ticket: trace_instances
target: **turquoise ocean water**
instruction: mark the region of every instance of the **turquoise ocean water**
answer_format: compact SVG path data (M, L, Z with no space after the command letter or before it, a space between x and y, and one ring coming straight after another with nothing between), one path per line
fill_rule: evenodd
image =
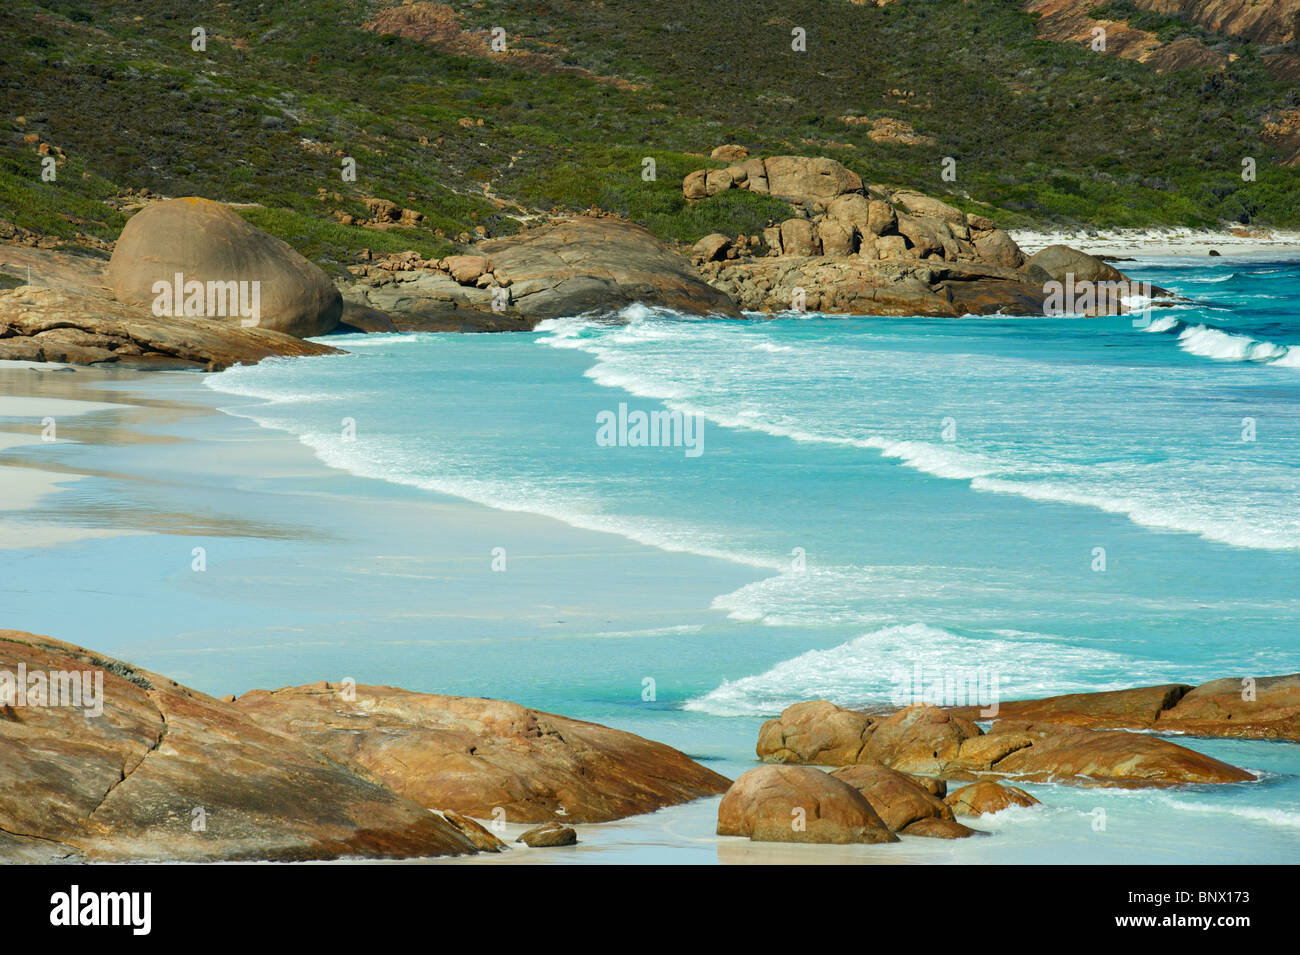
M759 724L794 701L823 697L844 705L888 705L908 675L996 674L1002 698L1300 671L1300 262L1246 258L1142 261L1128 271L1194 300L1156 312L1144 329L1127 318L847 318L808 314L707 322L651 309L549 322L532 334L351 336L334 340L348 356L268 362L207 377L218 407L265 427L293 433L331 467L391 486L393 495L453 495L504 512L533 513L651 547L664 559L619 572L618 600L599 572L587 572L545 630L503 620L514 597L502 580L528 581L526 565L495 572L484 547L481 613L453 624L459 642L421 643L428 621L390 614L371 678L427 690L505 697L663 739L733 775L750 767ZM1049 808L998 822L999 837L930 849L953 861L1300 861L1300 745L1267 742L1191 741L1193 746L1263 774L1254 785L1133 793L1032 786ZM677 411L700 422L701 454L686 447L606 446L597 440L599 419L625 412ZM701 557L725 579L692 613L677 613L678 596L713 579L685 580L665 568ZM229 688L231 657L188 661L189 680L204 689ZM378 576L364 599L400 608L414 583ZM331 621L339 654L375 637L342 617ZM18 617L51 618L50 608L24 607ZM275 646L234 660L272 659ZM662 626L645 618L656 604L665 610ZM304 584L299 607L318 609ZM269 600L267 614L295 617Z

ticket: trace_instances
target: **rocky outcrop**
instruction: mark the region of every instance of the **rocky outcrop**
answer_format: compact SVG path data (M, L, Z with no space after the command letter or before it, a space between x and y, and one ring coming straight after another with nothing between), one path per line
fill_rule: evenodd
M984 216L965 213L938 199L912 190L865 186L854 172L828 158L783 156L766 159L751 158L722 170L698 170L683 180L683 193L689 201L700 201L733 188L771 194L791 201L790 216L756 236L712 234L697 242L692 259L708 281L747 310L773 312L800 310L841 314L955 316L990 313L1043 314L1051 275L1027 258L1010 235ZM1069 249L1083 282L1083 274L1119 272L1080 251Z
M1230 60L1229 54L1211 49L1196 38L1186 37L1164 44L1155 33L1132 26L1125 20L1093 19L1089 13L1101 5L1090 0L1030 0L1026 4L1027 11L1039 15L1038 36L1050 41L1080 45L1092 48L1096 38L1094 31L1099 28L1105 30L1105 47L1098 52L1146 63L1158 72L1190 68L1223 68Z
M732 300L700 279L686 261L641 227L615 218L590 216L560 220L515 236L482 242L469 254L452 256L437 262L417 262L399 270L365 265L352 266L354 280L343 288L346 300L387 313L401 330L527 330L546 319L594 311L611 312L635 303L666 307L691 314L739 316Z
M851 785L817 769L787 766L767 766L745 772L728 789L718 808L718 835L745 836L755 841L842 844L864 843L871 844L899 841L859 791Z
M977 817L986 814L996 813L1011 807L1028 807L1041 804L1039 800L1018 787L1002 785L991 782L979 782L957 790L947 797L944 801L954 815Z
M43 705L11 688L0 714L0 859L130 861L300 860L358 856L393 858L473 853L472 842L439 817L313 747L271 731L237 709L166 678L51 638L0 630L0 670L34 680L36 674L73 673L102 688L93 704L83 693L73 705ZM59 687L72 688L70 677Z
M1101 5L1089 0L1026 0L1025 9L1040 16L1038 33L1042 39L1092 46L1098 26L1106 30L1105 53L1143 62L1160 72L1188 68L1223 68L1234 56L1208 45L1190 34L1165 42L1154 33L1134 27L1126 20L1093 19L1091 12ZM1271 0L1265 3L1254 0L1133 0L1137 9L1178 17L1222 35L1248 40L1261 48L1261 60L1278 80L1294 80L1300 77L1300 55L1293 50L1300 24L1300 0Z
M538 711L505 701L415 693L390 687L359 686L347 688L322 683L273 691L253 691L236 698L233 707L269 728L290 735L362 770L418 805L489 819L500 809L511 822L604 822L723 792L730 782L668 746L603 726Z
M1213 737L1300 740L1300 673L1275 677L1219 679L1196 687L1185 684L1168 684L1124 690L1056 696L1042 699L999 703L999 721L1027 721L1096 729L1135 729ZM952 714L970 719L976 714L973 708L951 709Z
M105 276L117 301L159 314L158 303L164 302L165 313L226 324L261 327L302 338L324 335L337 326L342 308L341 298L323 271L284 242L256 228L225 205L195 196L153 203L134 215L127 223L117 241ZM228 283L248 283L246 292ZM164 283L169 289L160 295L159 283ZM257 307L240 311L244 302ZM190 294L192 282L198 295Z
M1077 726L998 720L987 733L965 717L926 705L909 706L886 717L850 712L822 700L790 706L778 719L767 721L760 731L756 752L765 762L845 765L874 762L908 774L963 780L1010 777L1120 787L1253 781L1253 774L1158 737L1125 732L1097 731Z
M30 286L0 292L0 359L59 362L87 365L107 363L149 368L193 367L216 371L237 363L252 364L271 356L304 356L337 354L337 349L264 328L217 324L203 319L155 316L148 310L123 305L98 295Z

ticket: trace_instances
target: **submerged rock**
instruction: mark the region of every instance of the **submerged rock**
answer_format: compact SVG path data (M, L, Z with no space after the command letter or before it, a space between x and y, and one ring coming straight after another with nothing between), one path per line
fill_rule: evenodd
M927 817L914 822L901 831L905 835L947 839L967 838L973 836L986 836L990 834L970 828L953 819L946 819Z

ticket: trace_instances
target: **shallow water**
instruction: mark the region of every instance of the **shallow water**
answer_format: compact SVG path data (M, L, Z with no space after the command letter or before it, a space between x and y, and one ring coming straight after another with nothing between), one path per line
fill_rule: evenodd
M246 467L203 501L217 514L239 514L261 531L191 536L212 548L207 574L188 571L189 539L120 538L34 558L10 578L17 623L44 632L136 612L136 629L112 621L98 646L215 693L343 675L426 690L502 697L660 738L732 776L752 766L757 727L789 703L822 696L848 706L895 704L914 676L996 679L1001 698L1300 671L1300 318L1300 263L1224 258L1144 263L1128 272L1194 298L1137 329L1129 318L866 319L805 315L705 322L647 309L628 310L625 324L565 318L530 334L359 336L334 340L351 355L266 363L205 378L216 405L238 416L175 425L203 453L248 447L250 422L292 434L341 474L331 482L292 463L262 478ZM1263 742L1187 741L1198 749L1266 774L1253 785L1133 793L1030 786L1048 808L985 820L997 837L952 844L907 840L907 856L941 861L1296 861L1300 856L1300 746ZM588 858L738 862L746 850L709 836L711 803L668 811L690 834L647 836L665 814L622 825L641 834ZM197 497L173 446L132 450L130 464L158 477L146 501L104 479L78 482L75 493L146 511L184 511ZM702 419L701 444L659 447L601 446L597 421L625 411L677 411ZM60 606L37 600L42 572L96 583L64 592ZM66 447L67 464L98 462L126 452ZM428 510L449 495L491 508Z

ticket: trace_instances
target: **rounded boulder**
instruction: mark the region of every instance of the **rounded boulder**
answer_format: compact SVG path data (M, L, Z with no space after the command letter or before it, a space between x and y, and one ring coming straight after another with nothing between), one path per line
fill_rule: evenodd
M258 229L224 204L194 196L163 201L145 208L129 220L115 246L107 272L108 283L118 301L128 305L151 308L159 315L180 315L238 325L263 327L303 338L326 334L336 328L342 312L342 298L323 271L283 241Z

